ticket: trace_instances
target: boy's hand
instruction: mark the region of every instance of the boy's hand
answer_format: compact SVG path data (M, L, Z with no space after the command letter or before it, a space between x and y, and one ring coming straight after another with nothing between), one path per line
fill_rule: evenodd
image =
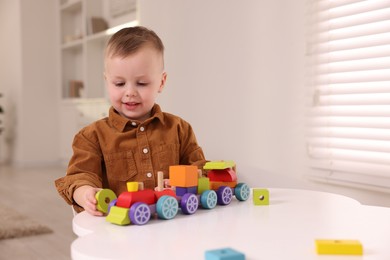
M88 212L90 214L96 216L103 216L103 213L97 210L96 206L97 202L95 195L99 190L102 190L99 188L95 188L91 186L86 185L80 187L76 189L73 196L75 201L77 202L77 204L84 208L84 210Z

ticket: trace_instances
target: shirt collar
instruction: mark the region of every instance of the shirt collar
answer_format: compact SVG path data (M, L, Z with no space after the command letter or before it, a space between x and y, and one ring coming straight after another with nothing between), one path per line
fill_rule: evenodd
M141 124L147 124L151 122L156 119L160 120L161 123L164 124L164 115L159 105L155 104L152 109L151 112L151 117L144 121L145 122L140 122L135 120L131 120L126 118L122 116L111 106L110 110L109 111L109 121L114 128L121 132L125 132L126 126L133 127L137 127Z

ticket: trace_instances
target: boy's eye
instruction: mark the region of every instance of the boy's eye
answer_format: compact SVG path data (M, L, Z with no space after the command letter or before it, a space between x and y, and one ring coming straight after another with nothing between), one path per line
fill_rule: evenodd
M145 82L137 82L137 85L140 86L146 86L149 84Z
M125 85L125 83L123 82L115 82L114 85L118 87L121 87Z

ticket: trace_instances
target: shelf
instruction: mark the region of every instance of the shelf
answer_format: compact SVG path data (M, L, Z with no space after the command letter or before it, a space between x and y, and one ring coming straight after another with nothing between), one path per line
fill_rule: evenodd
M81 0L67 0L63 1L63 0L62 1L60 9L63 12L73 12L79 10L81 10L82 2Z
M61 65L61 99L75 99L83 98L88 99L103 98L106 96L103 76L104 64L104 51L106 43L110 36L122 28L137 25L136 16L136 11L121 15L120 17L112 17L110 13L112 3L111 0L58 0L60 32L61 41L59 46ZM102 18L102 20L96 20L104 23L94 23L94 30L99 32L93 34L89 34L92 30L91 18ZM108 29L101 31L100 30L106 28L105 23L107 23Z

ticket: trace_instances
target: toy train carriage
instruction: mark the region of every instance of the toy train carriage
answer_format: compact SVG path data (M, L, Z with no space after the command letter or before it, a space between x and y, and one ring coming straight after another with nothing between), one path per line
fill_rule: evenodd
M183 214L194 214L201 204L202 208L211 209L218 205L229 205L234 194L239 201L243 201L248 199L250 191L248 186L244 183L237 183L237 177L235 171L235 164L231 161L219 161L217 162L209 162L203 167L207 171L207 177L202 176L198 171L197 166L181 165L171 166L169 170L169 182L170 188L163 188L162 171L158 175L158 185L155 190L138 190L138 183L128 183L128 192L123 192L117 199L114 193L110 190L105 189L97 194L98 205L98 209L106 213L108 212L107 221L120 225L126 225L131 223L142 225L148 222L152 215L156 214L160 219L171 219L175 217L178 212L179 204Z

